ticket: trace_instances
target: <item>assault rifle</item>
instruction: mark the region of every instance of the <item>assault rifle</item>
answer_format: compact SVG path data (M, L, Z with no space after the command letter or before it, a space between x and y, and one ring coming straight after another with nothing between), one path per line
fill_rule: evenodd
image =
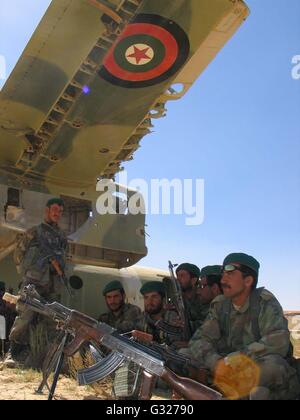
M205 386L190 379L177 376L174 372L167 368L163 357L156 351L151 349L147 346L134 342L130 338L118 334L116 330L106 324L98 322L94 319L84 314L66 307L56 302L50 304L44 301L36 291L33 285L26 286L18 297L7 294L3 297L5 301L22 304L34 311L50 318L57 322L59 328L65 331L72 340L65 340L64 354L68 356L72 356L85 344L92 341L112 351L109 355L95 365L90 368L79 371L78 376L79 384L84 385L93 383L102 379L114 372L124 361L132 361L142 368L144 373L144 379L148 378L147 387L154 378L159 377L165 382L177 393L186 399L191 400L217 400L221 399L221 394ZM144 386L144 394L147 395L147 393Z
M170 260L169 263L170 278L165 278L163 281L165 285L166 289L167 303L173 305L179 317L183 324L183 341L189 341L191 337L191 330L187 312L185 306L183 297L181 287L175 275L174 270L175 264L174 266Z
M65 288L71 298L75 297L69 285L68 280L62 267L64 266L63 259L61 253L56 251L50 247L47 240L41 236L39 246L40 244L40 256L38 262L41 270L45 262L49 263L57 275L61 283ZM53 229L44 223L45 229L53 233Z

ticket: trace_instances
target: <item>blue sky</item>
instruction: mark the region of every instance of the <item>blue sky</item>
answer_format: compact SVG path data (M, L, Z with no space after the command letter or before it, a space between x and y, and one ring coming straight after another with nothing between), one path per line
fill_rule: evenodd
M148 216L147 224L149 256L142 260L141 265L167 268L168 259L178 262L189 261L200 265L222 263L224 257L231 252L242 251L254 255L261 263L260 284L273 291L286 309L300 309L300 124L300 80L292 80L292 57L300 54L300 0L247 0L252 13L247 21L229 42L182 100L168 104L168 117L155 123L155 132L143 140L141 149L136 153L134 161L125 166L131 178L205 179L205 220L201 226L186 226L184 216ZM50 2L49 0L1 0L0 11L0 54L6 57L9 74Z

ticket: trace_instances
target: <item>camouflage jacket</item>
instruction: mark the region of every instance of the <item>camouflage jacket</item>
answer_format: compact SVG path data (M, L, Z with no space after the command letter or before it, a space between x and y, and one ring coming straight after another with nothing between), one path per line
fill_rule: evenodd
M115 316L113 312L110 311L101 315L98 320L107 324L116 329L121 333L129 332L135 329L135 324L136 320L140 317L142 312L139 307L131 304L124 304L124 305L118 316Z
M199 299L195 292L192 297L191 299L184 298L184 301L190 325L192 335L195 333L198 328L202 325L206 318L208 314L210 305L204 305L199 302Z
M33 280L33 283L44 285L48 284L50 274L56 274L50 263L51 259L55 258L63 270L65 267L65 262L67 243L67 239L65 234L58 226L45 223L30 229L24 234L20 236L14 255L14 259L18 272L26 278Z
M260 293L257 300L258 304L256 318L258 333L254 331L253 326L255 320L251 311L253 305L250 299L240 308L235 307L222 295L217 297L212 303L207 319L201 328L196 331L189 344L189 352L207 368L213 370L217 361L229 354L235 352L242 352L255 360L260 357L272 354L277 354L285 358L287 357L290 347L290 336L287 321L284 316L282 308L272 293L264 289ZM226 307L230 308L229 314L226 310Z
M163 331L150 322L151 317L144 312L140 317L140 318L136 320L135 327L136 330L145 332L152 335L155 342L159 344L166 344L170 346L175 345L176 342L184 341L183 336L181 337L176 336ZM174 326L178 320L178 316L176 312L172 310L162 310L162 318L166 323ZM155 323L155 321L152 322Z

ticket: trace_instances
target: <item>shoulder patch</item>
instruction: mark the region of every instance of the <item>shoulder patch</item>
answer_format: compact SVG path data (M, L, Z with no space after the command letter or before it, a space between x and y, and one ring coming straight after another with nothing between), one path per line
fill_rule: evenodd
M261 294L262 295L260 295L263 300L268 301L276 299L274 295L269 291L265 289L264 289Z

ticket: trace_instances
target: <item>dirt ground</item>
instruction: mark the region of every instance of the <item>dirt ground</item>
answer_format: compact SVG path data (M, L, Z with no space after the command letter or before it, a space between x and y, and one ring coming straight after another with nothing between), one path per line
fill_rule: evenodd
M35 392L41 381L41 373L28 369L12 369L4 368L0 361L0 400L47 400L48 392L46 389L43 395L37 395ZM59 380L55 394L54 400L112 400L112 384L111 380L107 380L95 385L82 387L78 386L76 380L62 375ZM168 399L167 395L163 393L162 394L158 394L153 397L154 400L161 400Z
M36 395L35 392L41 381L41 373L32 370L10 369L3 369L0 364L0 400L47 400L48 393L47 391L42 395ZM103 400L110 399L111 391L111 387L110 383L102 383L101 386L97 384L97 389L90 387L79 387L74 379L62 376L59 380L54 400Z

